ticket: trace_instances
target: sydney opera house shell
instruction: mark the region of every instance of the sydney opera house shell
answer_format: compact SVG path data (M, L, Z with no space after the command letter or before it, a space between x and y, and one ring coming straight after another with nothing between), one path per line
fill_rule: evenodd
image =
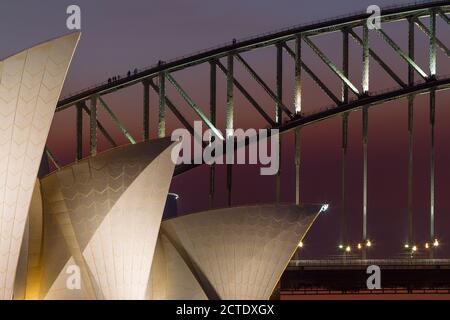
M291 257L321 210L322 205L269 204L215 209L163 220L163 213L175 166L170 156L181 144L166 138L146 141L111 149L59 169L41 178L37 178L39 165L59 95L72 57L79 38L79 32L31 48L0 62L0 141L1 145L0 170L0 299L269 299ZM74 276L79 276L79 286L73 286Z
M28 210L41 158L56 106L74 51L79 39L80 33L74 33L36 46L0 61L0 299L10 299L13 295L13 289L19 254L27 218Z

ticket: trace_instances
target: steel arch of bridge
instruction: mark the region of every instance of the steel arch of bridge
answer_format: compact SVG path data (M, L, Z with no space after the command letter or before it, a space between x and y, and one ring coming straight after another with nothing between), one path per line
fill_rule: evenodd
M441 19L446 27L450 27L450 5L448 1L427 1L404 6L382 9L381 23L403 22L408 24L408 50L403 50L383 28L370 31L376 33L403 61L408 68L407 74L403 76L395 71L377 50L371 47L369 40L369 28L366 22L370 14L362 13L290 28L256 37L232 42L225 45L171 61L159 63L151 67L87 89L60 100L57 107L57 113L72 107L76 107L77 159L82 159L82 141L83 112L88 113L90 133L89 142L91 156L97 153L97 132L102 133L112 146L118 145L97 117L97 108L103 107L114 123L131 144L138 140L132 136L102 97L113 92L138 84L143 84L142 140L149 139L150 88L159 96L158 111L158 137L165 136L165 125L166 107L170 110L185 128L193 134L193 128L167 94L167 87L172 86L199 118L214 132L219 132L216 126L217 102L217 68L226 76L226 129L233 128L234 108L234 89L238 90L255 110L267 123L269 127L279 129L281 133L295 130L296 203L300 204L300 143L302 127L338 115L342 117L342 186L344 187L346 173L345 162L347 147L348 115L355 110L361 110L363 122L363 212L362 241L367 244L370 240L367 231L367 179L368 111L370 106L396 99L408 98L409 161L408 170L408 244L413 242L412 215L412 125L415 95L429 93L431 136L432 140L430 182L430 241L435 240L434 203L434 154L435 92L450 88L450 76L439 75L436 56L439 49L446 57L450 57L450 50L436 34L436 20ZM176 71L187 69L200 64L210 64L210 79L208 87L210 94L209 115L205 114L200 107L174 77ZM266 47L274 47L276 51L276 86L272 89L241 54ZM302 74L307 74L332 102L331 106L325 110L311 114L302 113ZM236 64L240 64L273 101L275 105L274 115L269 115L236 77L234 72ZM338 80L342 88L340 95L336 95L327 84L328 80L320 77L306 64L302 53L305 45L328 67ZM314 38L331 33L342 33L342 60L340 66L331 60L314 42ZM397 88L381 92L371 91L370 82L371 78L370 65L371 58L397 84ZM283 98L283 51L293 58L295 68L293 97L288 104ZM349 74L349 42L352 38L362 49L361 84L355 84ZM426 68L419 66L416 60L415 32L416 28L428 37L428 64ZM347 244L345 191L343 187L341 221L341 244ZM209 198L212 205L214 197L215 165L210 167L210 185ZM232 166L227 164L227 181L228 201L231 205L232 175ZM181 165L176 170L176 174L181 174L197 165ZM59 163L47 147L47 155L58 169ZM277 202L280 197L280 175L277 175L276 186ZM366 250L362 250L364 259Z

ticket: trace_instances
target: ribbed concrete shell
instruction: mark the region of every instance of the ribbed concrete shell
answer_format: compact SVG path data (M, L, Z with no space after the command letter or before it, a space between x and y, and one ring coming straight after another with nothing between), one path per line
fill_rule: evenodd
M152 268L147 297L152 299L269 299L284 270L300 242L320 212L322 205L306 205L302 207L284 204L278 205L270 205L224 208L187 215L169 220L163 221Z
M167 138L116 148L79 162L54 173L41 180L44 209L44 233L40 298L51 299L144 299L163 211L175 164L171 160L171 152L177 145ZM80 269L82 281L82 290L69 290L65 284L70 275L66 273L70 265L77 265Z
M20 250L30 202L40 162L56 105L76 46L79 39L80 33L75 33L49 41L26 50L0 61L0 299L12 299L14 283Z

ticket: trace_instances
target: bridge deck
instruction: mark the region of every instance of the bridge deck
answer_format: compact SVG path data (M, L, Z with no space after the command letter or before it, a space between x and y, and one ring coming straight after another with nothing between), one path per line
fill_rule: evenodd
M338 260L292 260L289 264L281 279L280 290L283 294L338 294L349 293L353 294L382 293L417 293L450 294L450 259L384 259L362 260L358 259ZM368 290L366 282L369 275L366 271L368 265L378 265L381 270L381 284L382 290Z
M364 270L371 265L377 265L384 269L417 269L442 268L446 269L450 268L450 259L412 259L399 258L395 259L337 259L315 260L291 260L288 266L288 270L304 269L305 270L320 270L351 269Z

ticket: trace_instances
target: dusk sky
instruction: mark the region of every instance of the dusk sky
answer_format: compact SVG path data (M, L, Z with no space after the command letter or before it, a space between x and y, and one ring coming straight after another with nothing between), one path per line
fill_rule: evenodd
M150 1L138 0L54 1L4 0L0 2L0 22L5 28L0 28L0 59L33 45L70 32L66 27L66 7L72 3L81 6L82 35L64 86L62 97L136 68L143 69L161 60L169 60L227 42L291 26L363 11L373 3L381 7L409 3L385 0L288 0L207 1L193 0ZM406 238L407 170L407 100L399 100L370 108L369 124L369 235L374 244L369 257L399 256ZM341 120L337 117L302 129L301 197L303 202L330 203L330 210L319 218L305 241L303 257L330 257L338 253L341 182ZM450 92L438 92L436 108L436 234L442 245L437 256L450 257L450 167L450 128ZM422 247L428 239L429 221L429 148L430 142L428 94L416 98L414 127L414 231L417 244ZM353 244L361 240L362 158L361 135L361 111L350 115L347 186L350 238ZM270 202L275 200L274 177L259 177L257 166L241 166L234 170L233 204ZM196 212L208 207L208 168L201 167L174 179L171 190L180 195L180 213ZM103 97L135 138L141 139L142 85L137 85ZM56 114L47 144L64 165L75 160L75 113L73 108ZM172 74L206 113L209 109L209 66L205 64ZM275 89L276 52L274 46L243 54L250 64L271 87ZM294 201L293 135L289 133L283 141L282 185L283 201ZM235 126L242 128L262 128L267 125L235 88ZM304 73L303 111L310 114L332 103ZM249 90L270 115L274 114L275 104L239 64L235 62L236 76ZM372 31L370 37L372 47L406 81L407 65ZM304 44L305 62L324 79L336 95L340 95L340 81ZM340 33L336 33L312 39L337 65L341 65ZM371 59L371 91L376 92L397 84ZM284 103L293 109L293 60L284 54ZM350 78L359 88L361 81L361 48L351 40L350 49ZM407 47L407 24L400 22L382 27L406 51ZM426 36L416 27L417 63L427 71L428 46ZM218 71L218 126L223 129L225 110L225 77ZM216 207L226 205L225 170L218 168ZM171 87L167 93L189 121L197 120L194 114ZM438 48L438 75L450 75L450 60ZM100 111L100 119L120 143L127 143L105 113ZM151 91L151 136L156 137L157 95ZM450 28L438 17L438 37L450 47ZM180 125L168 110L168 134ZM110 147L99 133L100 151ZM84 135L88 137L88 124L85 116ZM84 155L88 156L88 144L85 138Z

